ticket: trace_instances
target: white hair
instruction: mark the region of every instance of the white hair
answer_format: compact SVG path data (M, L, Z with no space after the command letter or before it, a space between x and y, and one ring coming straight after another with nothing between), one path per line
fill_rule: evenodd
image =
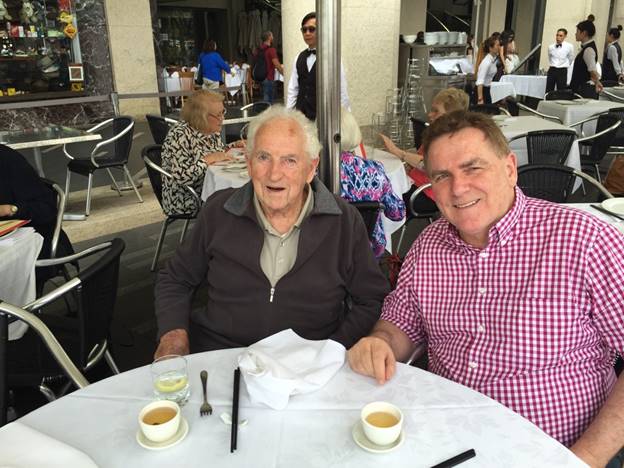
M248 130L247 141L248 154L253 153L254 149L256 135L262 127L275 120L279 120L283 119L292 121L299 125L304 136L304 144L305 150L311 159L318 159L322 147L319 141L317 134L316 126L299 111L294 109L288 109L281 105L273 105L259 115L250 122Z
M358 124L353 114L343 107L341 111L341 121L340 132L341 136L340 147L341 152L347 151L351 151L357 147L362 141L362 135Z

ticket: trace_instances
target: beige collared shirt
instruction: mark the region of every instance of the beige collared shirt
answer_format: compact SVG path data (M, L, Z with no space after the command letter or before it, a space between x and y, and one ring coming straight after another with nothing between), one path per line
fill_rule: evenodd
M292 269L296 261L301 222L309 215L313 208L314 204L314 196L311 188L308 184L306 188L307 192L307 198L297 219L289 231L283 234L278 233L273 227L266 217L255 194L253 200L256 214L264 230L264 242L260 257L260 266L273 288L281 278Z

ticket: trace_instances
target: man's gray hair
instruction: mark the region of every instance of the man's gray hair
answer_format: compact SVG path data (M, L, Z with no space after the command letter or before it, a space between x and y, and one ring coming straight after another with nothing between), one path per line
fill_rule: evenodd
M300 111L293 109L288 109L281 105L273 105L251 121L248 129L247 142L247 147L249 156L254 151L255 139L258 132L261 128L274 120L289 120L294 122L299 125L303 133L305 150L308 155L311 159L318 159L322 147L317 136L317 130L315 124L306 118Z

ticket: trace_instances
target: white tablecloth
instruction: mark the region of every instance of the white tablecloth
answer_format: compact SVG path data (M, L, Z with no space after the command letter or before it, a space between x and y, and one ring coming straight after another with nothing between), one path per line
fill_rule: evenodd
M523 75L517 75L502 75L500 82L503 83L509 83L513 85L516 95L527 96L543 99L545 93L547 76Z
M573 101L560 101L554 100L552 101L541 101L538 105L537 110L542 113L553 116L559 117L565 125L570 125L584 119L603 112L615 107L624 107L624 104L620 104L609 101L593 100L586 100L580 103ZM585 124L583 128L586 135L592 135L595 131L595 122Z
M502 131L506 138L510 139L516 136L530 131L547 130L570 130L565 126L552 121L533 116L520 116L518 117L509 117L498 123ZM511 150L517 155L518 166L528 164L528 159L526 143L526 139L520 139L511 143ZM566 161L566 165L576 169L581 170L579 145L575 141L572 146Z
M490 86L490 90L492 102L495 103L507 97L516 97L516 92L514 87L512 83L503 82L499 81L500 82L492 82Z
M0 239L0 299L14 305L21 306L35 299L36 295L35 262L43 244L43 237L30 227L22 227ZM20 339L28 327L23 322L17 321L9 324L9 340Z
M617 218L604 213L592 208L590 203L566 203L565 205L581 210L590 214L614 226L621 232L624 234L624 221Z
M378 161L382 163L391 183L394 192L400 199L402 194L408 191L411 185L408 177L400 160L388 152L370 147L366 147L367 157ZM223 166L217 166L213 165L208 167L205 177L201 196L204 201L215 191L227 188L239 188L250 180L248 176L240 176L239 174L225 171ZM382 215L382 221L384 230L386 237L386 250L392 253L392 242L391 235L404 225L405 219L398 221L393 221Z
M100 468L113 467L264 467L428 467L473 447L478 455L461 466L470 467L577 467L586 466L569 451L524 418L481 394L417 368L399 364L394 379L381 387L372 379L355 374L346 364L326 386L314 393L292 396L286 410L278 411L251 405L245 387L241 383L240 418L248 419L249 425L239 428L237 451L230 454L230 427L222 423L218 415L231 411L233 371L240 348L199 354L189 356L191 398L182 411L190 426L189 435L178 445L162 452L144 450L134 439L138 429L137 416L141 408L151 400L151 379L148 367L139 368L102 381L49 404L21 418L19 422L81 450L93 459ZM379 400L391 401L402 409L404 416L405 443L396 451L383 455L366 453L353 442L351 435L352 427L359 417L360 410L366 403ZM199 375L201 369L208 371L208 398L213 407L213 416L200 418L201 391ZM10 435L13 424L0 428L0 448Z
M624 99L624 86L619 86L615 87L608 87L604 90L610 93L615 95L620 98ZM604 100L608 101L609 99L610 98L604 95L602 93L599 97L600 100ZM618 103L614 102L615 106L622 103Z

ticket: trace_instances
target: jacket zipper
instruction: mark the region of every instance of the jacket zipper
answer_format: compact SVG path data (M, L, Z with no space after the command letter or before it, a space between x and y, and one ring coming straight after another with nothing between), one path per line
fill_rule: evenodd
M273 301L273 300L275 289L276 288L272 287L270 289L270 297L269 302L272 303Z

